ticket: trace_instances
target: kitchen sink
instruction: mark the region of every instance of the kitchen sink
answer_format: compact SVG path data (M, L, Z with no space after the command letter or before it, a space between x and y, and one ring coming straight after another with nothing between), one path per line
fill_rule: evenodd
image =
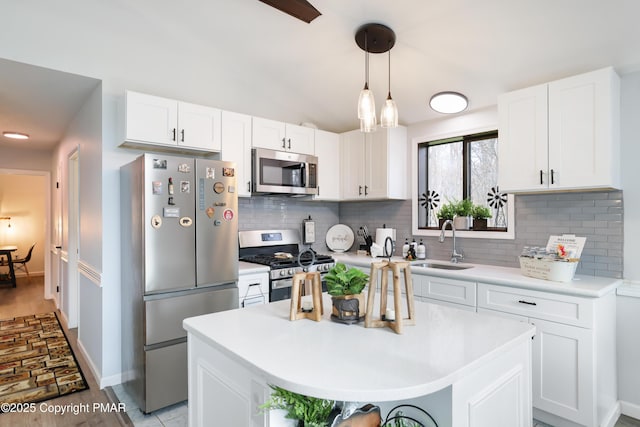
M410 265L418 267L430 268L450 270L463 270L468 269L474 266L468 265L458 265L451 263L438 263L418 261L415 261Z

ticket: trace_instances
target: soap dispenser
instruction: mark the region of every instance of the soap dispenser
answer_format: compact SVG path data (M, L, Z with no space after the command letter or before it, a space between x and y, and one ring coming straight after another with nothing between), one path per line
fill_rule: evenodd
M406 237L405 242L402 248L402 255L403 259L406 259L409 251L409 247L408 238L407 239Z
M426 259L426 247L421 239L416 252L417 259Z

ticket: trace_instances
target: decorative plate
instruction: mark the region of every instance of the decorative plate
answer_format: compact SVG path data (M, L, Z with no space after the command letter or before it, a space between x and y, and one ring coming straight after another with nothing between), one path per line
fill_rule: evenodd
M354 242L354 234L352 230L349 226L342 224L337 224L328 229L326 236L326 242L327 246L331 251L338 252L344 252L350 249Z

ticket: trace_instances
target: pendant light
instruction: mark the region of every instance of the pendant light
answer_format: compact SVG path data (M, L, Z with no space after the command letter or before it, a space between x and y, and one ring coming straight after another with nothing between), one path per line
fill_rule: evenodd
M395 102L391 96L390 85L390 80L391 66L390 68L391 61L390 56L391 48L388 51L388 95L384 105L382 106L380 121L381 127L386 128L393 128L398 126L398 113L397 106Z
M360 93L358 104L358 118L360 121L360 130L364 132L372 132L376 130L377 123L375 103L373 93L369 88L369 54L389 52L395 43L395 33L388 27L384 25L376 23L370 23L362 26L356 31L355 39L358 46L365 51L365 84L363 89ZM389 78L388 96L382 110L381 117L381 126L386 127L396 127L398 122L398 113L396 104L391 97L390 88L390 52L389 54Z
M360 93L358 104L358 117L361 121L361 130L365 132L370 132L375 129L376 123L376 114L375 101L373 93L369 88L368 84L369 76L369 65L368 38L368 34L365 29L364 38L365 62L365 82L364 87Z

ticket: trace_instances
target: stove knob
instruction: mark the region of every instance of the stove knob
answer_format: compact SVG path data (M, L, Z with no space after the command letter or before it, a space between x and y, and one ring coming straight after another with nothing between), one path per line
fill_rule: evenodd
M281 270L280 272L280 276L285 276L286 274L286 270Z
M289 275L291 275L295 274L295 270L293 269L289 269L288 272Z

